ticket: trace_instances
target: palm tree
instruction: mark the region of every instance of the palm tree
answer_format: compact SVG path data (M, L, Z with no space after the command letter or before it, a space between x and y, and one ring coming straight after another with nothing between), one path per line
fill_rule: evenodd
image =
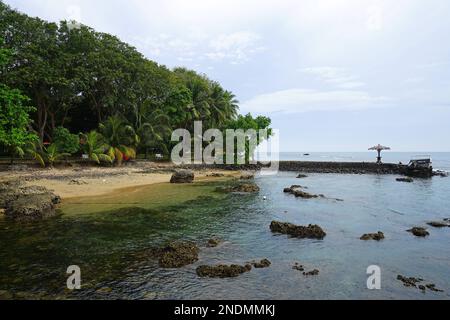
M50 166L48 167L53 168L54 163L65 157L67 157L71 155L70 153L61 153L58 148L56 144L51 144L51 145L43 149L43 157L46 163Z
M94 130L86 134L82 134L81 137L87 150L86 150L90 159L94 161L98 164L101 162L107 162L112 164L113 160L110 156L105 153L108 148L104 141L104 137L96 131Z
M106 154L114 161L116 161L118 165L121 165L124 159L131 159L136 157L135 147L139 144L139 138L132 126L128 125L122 117L116 115L110 117L103 123L99 125L100 132L104 138L107 146L107 150Z
M168 150L165 144L165 138L171 134L170 119L161 109L157 109L144 117L145 122L140 125L137 129L137 133L139 137L140 146L145 149L146 157L148 159L148 148L155 147L160 149L167 154Z

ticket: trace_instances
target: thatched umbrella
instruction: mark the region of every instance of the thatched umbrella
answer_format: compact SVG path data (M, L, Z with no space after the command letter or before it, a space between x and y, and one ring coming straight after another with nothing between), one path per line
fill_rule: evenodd
M391 148L389 147L383 146L379 144L378 145L368 149L369 150L373 150L378 152L377 163L381 163L382 161L381 155L381 151L386 150L391 150Z

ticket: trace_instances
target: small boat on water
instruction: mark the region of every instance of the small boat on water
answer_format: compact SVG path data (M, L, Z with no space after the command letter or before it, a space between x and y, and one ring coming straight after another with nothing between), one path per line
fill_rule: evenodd
M304 156L310 156L310 154L309 153L305 153L305 154L302 155Z

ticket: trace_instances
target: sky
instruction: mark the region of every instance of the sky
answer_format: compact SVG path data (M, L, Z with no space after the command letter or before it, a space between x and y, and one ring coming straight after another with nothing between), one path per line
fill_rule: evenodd
M206 74L237 95L242 112L271 117L274 129L279 129L280 150L293 152L336 151L364 151L378 143L392 147L392 151L450 151L450 16L450 1L444 0L181 0L5 0L8 4L22 12L51 21L75 20L101 31L113 34L134 46L148 58L169 67L184 66Z

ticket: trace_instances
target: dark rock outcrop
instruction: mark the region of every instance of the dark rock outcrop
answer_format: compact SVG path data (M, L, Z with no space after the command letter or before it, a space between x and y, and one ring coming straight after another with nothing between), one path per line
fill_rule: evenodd
M260 261L254 261L250 263L254 268L259 269L263 268L267 268L271 266L271 262L267 259L264 259Z
M52 195L50 194L32 194L30 195L23 195L19 196L16 200L9 202L5 211L6 217L15 221L20 222L26 222L48 218L56 215L55 206Z
M300 238L317 239L321 240L327 235L320 226L316 225L303 226L299 226L289 223L285 223L281 222L273 221L270 226L271 232L278 233L290 235L290 236Z
M304 272L303 275L306 276L315 276L319 275L319 271L320 272L318 269L314 269L314 270L308 272Z
M256 177L255 176L254 174L245 174L241 176L240 179L241 180L252 180Z
M303 272L305 271L305 267L302 265L298 263L297 264L296 262L292 268L293 270L297 270L298 271Z
M299 179L307 178L308 176L304 174L300 174L296 177Z
M424 228L420 227L415 227L406 231L409 232L413 234L414 236L419 237L425 237L430 235L428 231Z
M260 187L253 183L242 183L237 185L223 188L218 188L217 190L222 192L231 193L256 193L260 191Z
M9 182L2 185L0 189L0 208L4 210L4 215L8 218L18 222L26 222L48 218L56 215L56 205L60 203L61 199L51 191L44 187L38 186L23 187L20 182Z
M427 289L434 292L443 292L443 290L437 289L435 284L429 283L431 284L422 284L425 280L421 278L407 277L401 275L397 275L397 280L401 281L405 287L411 287L416 288L422 291L426 291Z
M173 174L171 178L170 183L192 183L194 180L195 176L193 171L189 170L178 170Z
M247 272L251 271L252 267L250 264L244 266L236 265L228 265L206 266L208 265L199 266L196 270L196 272L199 277L222 278L236 277Z
M294 185L292 186L284 189L283 192L285 193L289 193L297 197L305 199L311 199L315 198L324 197L323 195L318 195L310 194L302 190L307 188L299 185Z
M159 258L159 266L162 268L179 268L195 263L198 259L199 249L194 243L190 242L180 242L172 242L161 248L154 250L153 254Z
M404 178L397 178L396 181L398 182L402 182L413 183L414 181L414 179L410 177L406 177Z
M444 220L444 222L435 221L429 222L426 224L433 227L438 228L450 227L450 224Z
M219 246L222 241L220 239L214 238L212 238L208 240L207 246L211 248L213 248Z
M365 234L359 239L366 241L371 240L380 241L386 238L383 233L383 232L378 231L380 232L376 233Z

